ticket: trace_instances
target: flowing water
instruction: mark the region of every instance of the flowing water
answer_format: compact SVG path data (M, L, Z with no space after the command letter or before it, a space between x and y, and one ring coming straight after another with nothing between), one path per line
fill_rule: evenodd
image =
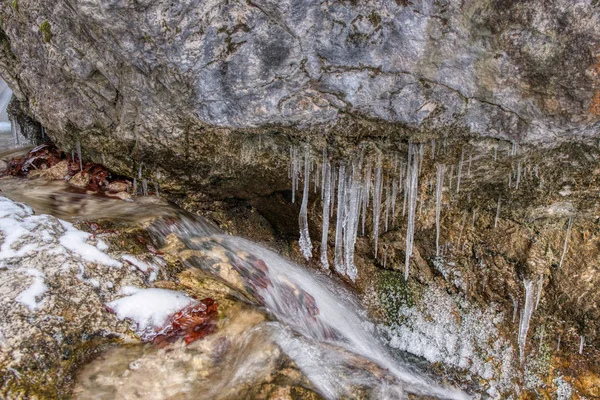
M464 392L437 383L409 362L390 352L379 340L372 324L352 294L332 279L292 262L260 245L239 237L225 235L203 219L192 217L163 202L142 197L131 203L70 189L62 182L50 182L5 178L0 181L0 188L5 195L29 204L38 212L50 213L65 219L111 219L126 223L143 222L148 225L149 214L154 218L147 230L166 251L175 255L188 267L200 269L233 289L240 301L235 312L223 321L217 333L186 347L179 343L167 349L153 349L147 345L112 349L83 370L79 378L76 393L78 398L182 398L248 398L250 392L240 392L243 387L251 387L273 375L284 359L292 360L294 365L308 381L297 380L301 386L313 389L326 399L353 398L396 399L414 395L429 398L458 399L469 398Z

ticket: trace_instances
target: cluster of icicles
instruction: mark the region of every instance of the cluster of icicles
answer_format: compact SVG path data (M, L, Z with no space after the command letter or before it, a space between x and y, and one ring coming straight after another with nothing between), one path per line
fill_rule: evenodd
M320 188L322 203L322 227L320 260L323 268L329 270L328 240L330 220L335 216L335 241L333 259L333 267L338 274L345 275L354 281L357 276L357 269L354 263L354 250L359 230L364 237L367 214L372 212L372 237L374 241L374 251L377 258L380 229L388 230L396 212L397 201L402 194L402 215L407 217L405 272L405 279L408 278L410 259L412 255L415 222L419 192L419 177L422 167L425 151L425 145L409 143L406 163L401 165L396 154L393 161L391 171L385 175L381 153L374 163L365 160L364 151L354 160L334 165L328 158L327 151L323 150L321 166L314 163L308 146L303 149L303 155L295 145L290 150L290 163L288 175L292 182L292 202L296 202L296 192L299 188L301 177L303 181L302 201L299 218L300 234L299 244L304 257L308 260L312 255L313 248L308 229L308 202L311 180L313 178L315 194ZM436 204L438 226L439 224L439 213L443 183L443 164L437 187L439 193ZM435 141L432 141L431 148L432 159L435 154Z
M294 145L290 150L289 178L292 182L292 202L295 202L301 179L303 184L302 199L299 217L300 236L299 243L302 253L307 260L312 257L313 249L308 226L308 203L312 178L315 194L320 189L322 204L322 227L320 261L323 269L329 270L328 240L330 223L335 218L335 241L333 259L333 267L338 274L345 275L354 281L357 276L357 269L354 263L355 246L359 231L364 237L367 214L372 214L372 238L374 242L374 254L377 259L380 229L387 231L396 214L396 203L402 200L402 216L407 216L405 263L404 278L408 279L410 261L413 251L413 247L417 206L423 207L419 183L426 146L422 143L416 144L409 142L406 162L400 163L396 153L389 171L384 172L382 154L378 155L375 163L367 161L363 151L355 160L334 165L324 148L320 166L315 163L308 146L301 150ZM435 194L436 256L440 258L440 221L444 188L459 193L464 168L467 177L471 177L472 153L466 161L463 148L455 173L455 165L451 165L448 172L445 164L436 164L436 184L433 192L433 181L426 182L431 194ZM537 284L537 298L534 299L534 282L529 279L524 280L525 300L520 317L518 336L521 360L523 362L530 319L539 302L543 285L543 275ZM518 190L522 180L529 173L537 177L541 189L543 181L537 165L532 167L518 160L515 168L514 163L508 177L508 189ZM573 224L570 218L559 267L562 266L567 250L568 237ZM501 200L499 196L493 228L498 228ZM514 143L508 150L508 156L518 156L518 147ZM515 297L513 323L517 317L518 303ZM435 159L435 140L431 144L431 159ZM497 145L493 150L493 160L497 161L498 151Z

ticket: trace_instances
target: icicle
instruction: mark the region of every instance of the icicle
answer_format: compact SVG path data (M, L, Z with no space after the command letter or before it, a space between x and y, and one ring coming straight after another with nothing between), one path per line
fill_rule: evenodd
M497 161L497 156L498 146L497 144L494 148L494 161Z
M512 183L512 172L509 172L508 181L508 187L510 190Z
M349 178L350 182L347 188L346 193L347 200L346 202L347 206L344 231L344 256L346 273L349 278L353 281L357 278L357 269L354 263L354 253L357 235L360 212L360 207L362 187L362 183L359 178L358 167Z
M515 323L518 309L518 300L514 297L512 297L513 305L513 312L512 323Z
M290 146L289 162L288 169L288 179L292 179L293 169L293 146Z
M454 169L454 165L451 165L450 173L449 178L449 191L453 190L452 189L452 184Z
M539 280L538 282L538 286L536 299L535 308L537 310L541 298L541 294L544 282L543 275L540 274Z
M409 190L410 184L410 179L411 161L413 145L409 140L408 155L407 160L406 175L403 204L403 216L405 216L406 209Z
M424 157L424 145L423 143L419 143L419 161L418 172L420 176L422 169L422 165Z
M328 270L329 266L327 254L328 244L329 218L331 195L331 164L328 162L325 166L323 183L322 188L322 192L324 195L323 203L322 220L321 256L321 262L323 269Z
M542 189L543 187L543 179L541 176L539 179L539 189Z
M525 354L526 346L527 335L529 327L530 321L533 311L534 306L533 297L533 282L530 280L526 280L523 282L525 290L525 303L523 308L521 312L521 316L519 328L518 341L520 354L520 358L521 364L523 363Z
M373 236L375 243L375 258L377 258L378 247L379 225L381 209L381 203L383 186L382 179L382 168L379 163L375 170L375 177L373 191Z
M569 220L566 234L564 243L563 250L559 265L559 268L561 268L563 264L565 256L567 252L568 242L568 240L572 226L572 217L570 217Z
M385 194L386 192L385 205L385 232L387 232L389 228L389 212L391 204L391 197L389 179L386 185Z
M140 163L138 170L138 180L141 180L142 178L142 171L143 163Z
M84 170L82 168L82 160L81 149L81 145L79 141L76 142L76 148L77 154L79 161L79 163L80 171Z
M137 195L137 182L136 178L133 178L133 182L132 195Z
M499 196L497 206L497 210L494 224L494 228L497 228L498 224L499 217L500 215L501 197L502 196Z
M444 172L445 166L442 164L437 164L436 167L436 179L437 177L436 186L436 256L439 257L440 255L439 247L440 227L441 202L442 198L443 188Z
M310 151L308 147L305 149L304 166L304 181L303 196L301 205L299 218L300 234L299 243L302 254L307 260L311 258L312 254L312 244L310 238L307 213L309 192L310 178L310 174L309 170L310 166Z
M74 163L75 157L75 153L73 149L71 152L72 160L73 164Z
M337 204L336 236L335 240L334 261L335 270L340 274L344 274L346 273L343 256L343 234L345 219L345 202L346 204L345 195L345 166L341 165L339 168L338 179Z
M144 178L142 181L142 192L144 196L148 196L148 184L147 179Z
M324 199L325 191L324 186L325 188L326 174L326 168L332 167L328 164L327 159L327 155L326 150L327 149L323 148L322 157L322 163L321 180L322 178L321 187L321 197L322 201ZM330 174L327 179L331 179L331 175Z
M154 184L155 191L155 195L156 197L160 197L159 194L159 185L156 181Z
M464 156L464 147L461 151L461 158L458 165L457 185L456 189L456 193L459 193L460 189L461 176L462 172Z
M581 355L583 353L584 343L585 340L583 335L580 335L580 339L579 354Z
M103 165L106 165L106 162L104 153L101 153L101 161Z
M405 281L408 280L410 259L412 254L414 235L414 229L416 205L418 182L418 155L416 149L415 149L413 157L413 164L409 174L407 176L407 180L410 175L409 197L408 204L408 217L406 241L405 274Z
M561 350L560 349L561 341L561 335L558 336L557 345L557 351Z
M521 160L519 160L518 163L517 170L516 185L515 189L518 190L521 178Z
M315 168L315 174L314 187L314 191L315 195L317 192L318 186L320 179L320 175L319 177L320 172L320 168L316 167Z
M471 177L471 173L472 157L472 153L470 153L469 156L468 168L467 173L467 177L469 178Z
M364 185L365 189L362 195L362 235L365 236L365 224L367 211L369 203L370 190L371 184L371 166L369 163L366 168L364 180Z
M459 235L458 239L457 248L459 248L461 247L463 231L464 231L466 217L463 214L463 216L460 229L459 231ZM437 247L437 244L436 245Z
M395 219L395 213L396 201L398 189L398 182L395 178L392 183L391 205L392 213L392 221L396 220Z
M336 193L336 187L337 175L336 170L334 166L332 166L331 169L331 179L330 188L331 192L330 199L330 210L329 214L333 217L335 207Z
M297 151L296 147L292 146L290 150L290 156L291 160L290 162L292 185L292 203L295 203L295 194L297 187L298 174L297 165Z

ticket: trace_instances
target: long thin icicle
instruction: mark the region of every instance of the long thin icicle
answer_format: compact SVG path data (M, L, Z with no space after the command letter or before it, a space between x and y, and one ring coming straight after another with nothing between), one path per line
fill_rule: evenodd
M440 233L440 224L441 204L443 189L444 171L446 167L442 164L438 164L436 167L436 176L437 180L436 185L436 256L439 257L440 255L439 241Z
M304 164L304 181L303 196L301 205L299 218L300 234L299 243L302 254L307 260L311 258L312 254L312 244L310 238L307 213L309 192L310 178L310 151L308 146L305 151Z
M563 248L563 250L559 265L559 268L561 268L563 264L565 256L566 256L568 245L568 241L570 234L572 226L572 217L570 217L569 220Z
M375 259L377 256L378 248L379 226L381 210L382 185L382 168L381 164L378 164L374 171L375 173L373 192L373 236L375 244Z
M461 178L464 160L464 147L461 151L461 158L458 165L458 173L457 180L456 193L459 193L460 189Z
M501 196L499 196L497 206L497 210L495 218L494 227L495 228L497 228L498 224L498 222L500 214L501 200Z
M369 205L369 201L371 182L371 165L367 163L364 180L364 186L365 188L362 195L362 235L365 236L365 225L367 210Z
M342 275L346 273L344 261L343 248L343 233L345 221L345 206L346 202L345 197L345 165L339 166L338 179L337 206L336 234L334 256L334 265L336 272Z
M534 287L533 281L529 280L526 280L523 282L525 290L525 302L521 314L520 324L519 327L518 342L520 354L520 358L521 364L523 363L525 354L526 346L527 335L529 328L530 320L533 312L534 306L533 292L534 290L533 285Z
M350 183L348 184L346 198L347 196L347 206L344 231L344 257L346 273L349 278L353 281L356 279L358 271L354 263L354 253L358 229L358 224L360 213L360 209L362 186L360 178L359 168L357 168L349 178Z
M405 280L408 280L410 259L412 255L414 236L414 230L416 205L418 186L418 175L419 159L417 149L412 146L409 146L409 152L414 150L413 161L410 173L407 177L410 176L410 181L408 207L408 218L406 239Z
M329 216L331 196L330 186L331 184L331 166L328 162L325 164L325 169L322 190L324 198L323 200L322 223L321 253L321 258L320 258L323 269L329 269L329 264L327 255L328 243L329 220Z

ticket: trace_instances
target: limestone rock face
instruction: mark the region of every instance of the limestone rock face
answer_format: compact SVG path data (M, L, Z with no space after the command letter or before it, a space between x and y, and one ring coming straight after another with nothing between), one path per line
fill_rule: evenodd
M132 161L151 151L166 164L174 159L191 160L196 146L234 132L281 131L320 127L346 134L359 128L346 123L346 119L368 121L370 131L409 134L417 132L475 133L525 142L551 143L563 137L594 135L600 119L600 10L596 1L570 0L541 1L471 0L465 2L417 0L342 1L338 2L253 0L244 2L186 0L142 2L108 1L42 2L38 0L17 0L0 5L2 20L0 75L6 80L25 109L46 127L51 137L70 150L78 139L91 157L104 153L110 166L126 173Z

